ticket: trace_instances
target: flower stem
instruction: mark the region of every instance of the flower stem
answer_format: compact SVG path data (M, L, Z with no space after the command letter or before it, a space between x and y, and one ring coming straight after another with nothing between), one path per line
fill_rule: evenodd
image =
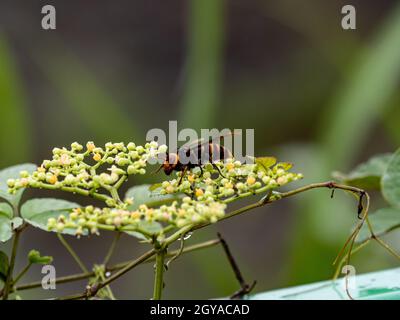
M17 276L13 282L13 285L15 285L26 273L30 268L32 265L32 264L30 261L25 267Z
M103 263L104 267L105 265L106 267L109 262L119 240L121 236L121 232L117 232L110 247L104 260Z
M155 279L154 283L153 300L160 300L162 296L162 292L164 284L163 279L165 264L164 266L165 257L167 249L162 249L157 252L156 257Z
M73 249L68 243L63 236L59 233L57 233L57 237L58 237L60 241L70 254L79 266L83 272L87 273L89 272L85 265L84 265L82 261Z

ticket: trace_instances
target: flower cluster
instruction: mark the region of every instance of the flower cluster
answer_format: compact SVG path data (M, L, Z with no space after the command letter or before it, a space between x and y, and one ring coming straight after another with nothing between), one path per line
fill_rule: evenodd
M84 190L96 193L99 188L103 188L110 191L112 187L117 187L125 180L128 175L141 174L145 174L148 160L166 152L167 148L165 145L158 146L157 142L152 141L144 146L137 146L131 142L126 145L123 143L108 143L102 148L97 146L92 142L88 142L85 147L76 142L72 143L70 149L64 148L54 148L52 160L45 160L37 170L30 175L29 173L24 171L20 173L20 179L9 179L7 183L9 187L9 192L14 193L21 188L28 187L54 189L61 189L66 191L77 192ZM117 204L111 200L107 204L110 206Z
M181 173L177 173L178 177L170 181L164 181L161 185L160 194L170 194L180 192L184 193L195 198L199 201L210 200L209 199L229 202L229 199L272 190L302 178L302 174L293 173L288 171L290 165L286 163L279 163L267 168L260 165L257 162L253 164L243 164L233 159L229 159L224 162L217 162L213 165L209 164L205 165L203 172L199 168L195 168L188 174L183 177L181 183L179 183ZM217 166L218 170L214 167Z
M259 158L253 163L244 164L234 159L205 164L201 167L195 167L185 173L177 172L174 179L162 182L156 189L159 195L167 198L178 194L182 197L175 197L166 205L154 207L149 203L135 203L135 210L131 210L134 199L120 200L118 190L129 175L144 174L150 159L160 158L168 150L166 145L159 146L155 141L138 147L133 143L108 143L103 147L98 147L92 142L88 142L85 147L75 141L70 148L54 148L52 160L44 160L34 173L20 172L20 179L11 179L7 181L11 194L21 188L28 187L63 190L97 198L105 201L107 208L86 207L73 209L71 213L48 219L47 228L61 233L67 229L72 230L78 235L90 233L96 234L101 230L136 231L148 236L150 232L148 225L158 223L157 235L161 235L166 227L179 228L191 224L214 223L224 217L227 204L236 199L272 190L302 178L301 174L289 172L291 165L287 163L276 163L276 159L269 157ZM99 188L106 192L98 193Z
M57 218L50 218L47 225L48 229L61 232L67 229L73 229L78 236L88 232L96 235L100 229L127 231L136 231L146 233L144 226L154 222L175 226L179 228L189 224L195 224L207 222L215 223L224 216L226 204L210 200L201 202L193 200L189 197L184 197L180 203L176 201L169 205L163 205L157 208L149 208L145 205L140 205L138 209L133 211L106 207L101 209L90 206L75 209L67 216L61 215Z

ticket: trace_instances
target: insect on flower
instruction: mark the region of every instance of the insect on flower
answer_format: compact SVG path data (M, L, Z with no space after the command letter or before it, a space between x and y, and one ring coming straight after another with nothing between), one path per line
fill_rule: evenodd
M204 139L200 139L178 148L176 152L167 153L163 163L156 172L162 169L166 175L170 175L173 171L182 172L178 185L180 185L187 171L198 166L201 171L201 176L203 173L203 166L208 163L211 163L214 168L218 171L221 176L224 176L216 164L217 161L224 161L233 157L230 150L219 143L224 137L237 134L233 132L227 134L210 137L208 141L204 141Z

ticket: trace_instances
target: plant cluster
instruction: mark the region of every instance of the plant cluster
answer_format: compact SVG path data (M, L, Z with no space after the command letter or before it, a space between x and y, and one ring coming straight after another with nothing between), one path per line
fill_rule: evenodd
M163 237L165 229L181 228L190 224L195 225L209 222L214 223L225 216L226 204L238 198L272 190L302 178L301 174L289 172L291 165L287 163L277 163L274 157L259 158L254 164L245 164L230 158L226 162L218 161L213 164L206 164L203 169L196 168L180 179L181 172L177 172L177 177L154 186L148 192L150 198L166 203L156 207L151 203L140 203L140 199L135 199L135 188L129 191L123 201L118 191L130 175L145 174L150 159L162 158L167 150L165 145L160 146L155 142L148 143L144 146L137 146L133 143L107 143L103 148L95 146L93 142L88 142L85 148L75 141L70 148L54 148L52 160L45 160L32 174L25 170L20 172L20 178L7 180L10 194L15 194L19 189L27 187L66 191L90 196L104 201L107 207L100 208L92 206L74 208L67 214L61 214L56 217L50 217L47 222L47 230L62 232L66 230L79 236L89 233L98 234L99 230L124 231L137 232L146 237L158 236Z
M267 204L316 188L342 189L359 197L358 212L361 219L349 238L340 255L348 262L352 253L353 245L360 233L368 239L377 239L382 244L388 246L373 233L372 224L368 219L369 195L350 179L341 178L346 184L327 182L311 184L285 192L278 192L279 188L302 178L302 174L290 172L291 164L277 161L272 157L259 157L252 163L243 163L230 159L194 168L186 173L177 172L175 176L153 185L142 185L131 187L123 196L120 192L122 185L128 181L129 176L145 174L153 160L162 159L167 151L167 146L151 142L142 146L131 143L108 143L102 148L90 141L84 146L74 141L69 148L54 148L52 159L44 161L39 167L29 164L11 167L0 172L0 197L6 201L0 204L0 240L4 242L13 238L11 257L0 251L0 278L5 284L0 294L5 299L14 291L40 286L40 282L18 286L16 285L33 263L50 263L51 257L41 257L37 251L31 251L28 257L28 264L16 277L13 272L19 237L28 225L44 230L56 232L59 239L82 269L83 273L62 278L57 282L66 282L85 278L89 279L88 286L83 292L66 298L74 299L96 297L115 299L109 284L141 263L156 260L153 299L160 299L163 288L163 274L167 265L181 254L221 243L226 244L221 238L185 248L185 235L208 225ZM63 234L78 236L99 234L101 230L115 231L115 238L102 264L95 265L92 271L88 270L73 249L64 238ZM151 245L152 249L136 259L114 266L109 266L109 260L122 233L133 236ZM21 196L25 188L34 188L63 191L100 200L104 205L81 206L77 203L60 199L46 198L31 199L20 205ZM397 177L400 156L399 152L390 158L390 164L386 170L391 178L383 177L385 193L390 200L397 199L400 190ZM246 197L258 197L256 202L228 212L229 203ZM177 241L181 243L179 250L169 252L169 247ZM248 293L249 287L241 282L243 294ZM166 257L172 257L167 263ZM365 168L357 171L366 172Z

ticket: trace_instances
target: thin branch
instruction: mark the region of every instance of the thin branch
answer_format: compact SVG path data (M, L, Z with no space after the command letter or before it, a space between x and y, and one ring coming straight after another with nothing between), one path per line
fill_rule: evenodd
M120 277L129 271L133 268L147 260L149 258L155 255L158 252L154 249L151 249L135 260L131 262L114 274L112 275L104 281L100 282L100 283L88 286L84 293L69 296L58 299L61 300L75 300L85 298L89 298L95 296L100 289L108 285L112 282Z
M83 272L87 273L89 272L85 265L84 265L82 261L73 249L68 243L63 236L59 233L57 233L57 237L58 237L60 241L70 254L79 266Z
M337 265L333 278L333 280L336 280L339 276L341 269L347 258L346 256L342 258L342 259ZM361 242L358 246L354 248L351 254L352 255L353 255L359 251L369 243L370 239L366 239L365 241Z
M284 193L270 192L258 201L252 204L243 207L233 211L227 214L218 221L220 221L231 218L235 216L256 208L261 207L265 205L279 200L285 198L302 193L306 191L319 188L338 189L348 191L359 194L365 191L358 188L336 183L337 182L329 181L328 182L316 183L310 184ZM190 230L195 230L200 229L207 226L211 224L209 221L208 223L200 224L195 226ZM239 197L231 198L227 199L228 201L223 202L228 203L241 198L243 194ZM264 192L269 190L267 188L261 188L256 191L257 194L263 189ZM249 196L255 193L248 193Z
M251 292L251 291L254 287L256 283L255 281L250 285L245 281L239 268L237 263L234 258L227 243L220 233L217 233L219 239L231 266L235 275L235 276L239 283L241 288L230 297L232 299L241 298L245 295Z
M121 232L117 232L107 253L104 259L103 263L104 267L105 265L106 267L109 262L116 247L119 240L121 236Z
M15 285L26 273L30 268L32 265L32 264L30 261L25 267L16 277L13 282L13 285Z
M175 260L183 253L185 241L185 237L183 235L180 240L180 247L177 252L176 255L172 256L172 258L166 262L165 266L168 271L168 269L171 263Z
M89 278L94 276L96 274L93 272L89 272L87 273L83 273L71 275L66 276L57 278L55 282L57 285L81 280ZM186 247L181 254L184 254L202 249L208 248L216 245L220 243L220 239L211 240L197 244ZM24 284L15 287L12 291L19 291L37 288L42 286L41 281L38 281L30 283ZM106 269L108 271L112 271L119 270L123 268L128 265L132 261L127 261L111 266ZM166 257L171 257L177 254L179 250L175 250L167 253ZM155 261L154 257L150 257L150 258L142 263L150 263ZM1 297L1 291L0 294Z
M122 175L120 179L115 183L114 188L118 190L121 186L127 179L128 178L127 175Z

